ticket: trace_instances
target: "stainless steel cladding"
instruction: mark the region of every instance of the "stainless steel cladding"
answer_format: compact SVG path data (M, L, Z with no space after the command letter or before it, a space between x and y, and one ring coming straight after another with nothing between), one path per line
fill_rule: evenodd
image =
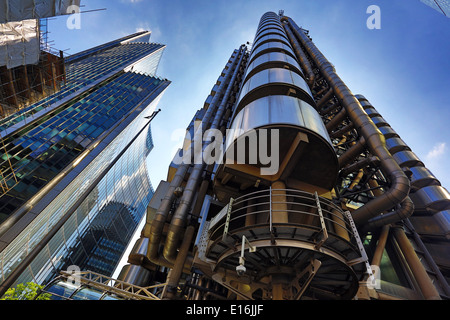
M315 100L291 46L278 15L268 12L261 19L253 44L238 100L234 107L232 120L225 148L226 162L220 166L216 178L217 184L249 185L257 182L267 185L281 178L285 179L289 178L313 185L322 189L331 190L336 180L338 171L337 159L323 121L315 108ZM277 171L270 173L259 170L264 166L261 161L241 163L238 159L238 144L245 141L253 132L260 142L261 130L279 133L276 147L271 144L273 140L269 139L267 149L279 154ZM248 145L244 151L248 154L252 152ZM260 154L260 150L256 148L255 153Z
M152 201L146 225L129 258L134 267L127 267L123 275L142 284L146 278L153 286L157 281L148 279L166 273L161 299L204 299L286 300L303 299L437 299L450 296L450 289L442 270L450 270L450 194L373 105L363 95L354 95L337 74L335 68L315 46L307 31L297 26L291 18L268 11L261 17L250 53L245 45L234 52L201 109L194 117L188 131L199 118L202 125L201 135L208 129L220 129L220 156L212 163L182 164L170 167L167 181L160 182L156 200ZM198 141L194 136L187 140L189 148ZM148 277L147 270L152 270L152 277Z

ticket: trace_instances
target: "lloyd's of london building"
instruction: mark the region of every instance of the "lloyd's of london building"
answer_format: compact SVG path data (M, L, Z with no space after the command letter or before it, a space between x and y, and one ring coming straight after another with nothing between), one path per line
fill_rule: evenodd
M0 154L0 286L2 294L10 287L30 281L42 284L70 266L75 265L82 270L91 270L107 275L112 274L146 209L153 192L145 163L146 158L153 146L149 125L160 98L170 82L155 75L165 45L149 43L150 32L139 32L65 58L65 72L63 77L58 78L60 90L0 120L1 149Z
M142 287L161 286L152 298L198 300L222 299L237 300L361 299L448 299L450 295L449 283L450 269L450 194L364 96L354 95L337 74L333 66L313 43L307 30L298 27L294 20L280 13L267 12L261 17L251 49L244 45L234 51L201 109L194 116L181 153L196 156L195 144L209 128L231 133L224 141L224 157L214 163L179 161L180 155L169 167L167 181L160 182L148 207L146 224L129 257L129 264L122 269L120 280ZM250 156L255 147L257 156L273 153L279 161L276 172L261 174L270 165L263 158ZM239 161L239 144L246 157ZM273 134L279 139L268 139Z

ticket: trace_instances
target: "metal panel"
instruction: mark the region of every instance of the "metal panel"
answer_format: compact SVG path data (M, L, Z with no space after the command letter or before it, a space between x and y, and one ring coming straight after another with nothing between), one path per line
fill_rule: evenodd
M411 193L410 196L411 200L413 201L416 209L418 210L441 211L450 209L450 194L444 187L440 186L428 186Z
M305 128L318 134L331 144L331 141L324 125L320 117L313 107L307 103L299 99L294 97L277 95L264 97L254 101L245 106L235 117L230 128L233 135L227 135L226 149L233 141L250 130L255 129L259 127L277 124L283 124L292 125Z
M289 42L284 35L283 37L280 32L276 33L276 34L269 32L265 33L264 32L260 38L259 36L257 40L253 42L252 50L256 50L257 47L262 44L271 40L274 41L282 42L287 45L289 45Z
M393 137L393 138L386 139L386 146L391 154L393 154L397 152L406 150L410 150L410 148L408 146L401 138L397 137Z
M386 138L398 137L398 135L394 129L391 128L393 127L388 126L384 126L379 128L380 131L385 137Z
M372 107L369 107L365 109L365 112L370 116L368 117L380 116L380 115L376 109Z
M412 174L411 179L411 185L416 188L422 188L431 185L439 185L440 183L430 170L425 167L419 166L417 167L411 167L410 170Z
M372 120L378 128L379 127L380 127L388 125L387 121L383 118L380 116L376 116L372 118Z
M298 95L309 102L313 103L312 94L304 79L298 74L289 70L280 68L269 68L261 71L255 74L246 81L243 86L240 94L237 111L241 108L258 97L253 94L256 90L264 86L264 95L277 94L270 91L271 89L266 85L279 85L288 86L283 90L287 93L288 89L293 87L298 90Z
M129 283L131 283L138 286L147 286L151 275L150 271L140 266L127 264L123 268L120 273L117 280Z
M400 151L393 155L394 160L402 167L406 167L423 166L423 164L417 156L411 151L406 150L404 151Z
M276 36L280 36L278 37L284 38L285 42L289 45L290 45L286 35L285 34L285 33L277 28L268 28L256 36L254 40L254 43L258 42L260 38L265 37L269 35ZM255 47L256 46L252 47L255 48Z
M265 43L260 46L253 51L249 59L249 63L261 54L267 51L281 52L285 52L289 54L293 57L295 57L295 55L290 47L282 43L273 41L275 42L271 42Z

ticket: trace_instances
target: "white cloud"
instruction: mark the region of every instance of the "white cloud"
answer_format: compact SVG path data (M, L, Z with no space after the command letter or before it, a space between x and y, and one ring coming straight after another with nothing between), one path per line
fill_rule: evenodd
M430 160L438 158L443 155L446 151L447 147L445 142L440 142L436 144L435 144L432 149L428 152L426 156L427 160Z

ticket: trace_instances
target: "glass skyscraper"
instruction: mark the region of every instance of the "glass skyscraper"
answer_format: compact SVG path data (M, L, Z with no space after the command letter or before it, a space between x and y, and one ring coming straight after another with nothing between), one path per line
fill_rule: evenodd
M43 283L71 265L111 275L145 211L153 192L144 161L153 147L150 129L146 127L153 112L170 81L156 76L156 71L165 46L149 42L150 32L143 31L67 57L65 61L66 77L62 81L60 91L0 121L1 146L0 151L0 274L2 292L15 284L31 281Z

